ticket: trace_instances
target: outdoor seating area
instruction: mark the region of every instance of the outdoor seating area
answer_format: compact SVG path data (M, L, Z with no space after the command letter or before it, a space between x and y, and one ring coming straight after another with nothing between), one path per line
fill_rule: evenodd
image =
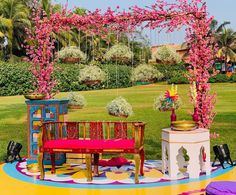
M212 3L207 0L150 0L139 2L135 5L131 2L117 2L116 8L112 0L105 8L105 2L94 4L91 0L83 2L39 0L1 0L0 5L0 166L0 195L87 194L121 194L154 195L158 194L169 195L236 195L236 145L235 141L236 113L236 33L228 20L219 25L213 7L223 2Z

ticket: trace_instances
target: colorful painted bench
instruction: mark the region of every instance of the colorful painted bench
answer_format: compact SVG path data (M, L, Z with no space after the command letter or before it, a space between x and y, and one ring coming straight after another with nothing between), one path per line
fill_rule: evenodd
M138 174L143 175L144 155L144 132L145 124L142 122L47 122L42 125L39 137L39 148L38 161L41 174L40 175L40 179L44 179L44 165L43 161L45 152L50 154L52 167L51 172L55 174L55 153L80 153L85 154L87 173L87 180L92 182L92 153L94 156L94 174L98 176L98 170L99 154L116 153L134 154L135 166L135 183L139 183Z

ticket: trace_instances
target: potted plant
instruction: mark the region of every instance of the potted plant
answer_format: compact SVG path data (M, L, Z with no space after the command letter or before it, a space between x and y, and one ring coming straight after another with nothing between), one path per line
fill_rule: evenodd
M176 121L177 116L176 118L175 110L176 110L180 107L181 103L181 101L178 95L177 90L177 86L174 86L173 83L171 89L166 91L165 93L161 93L161 95L159 97L155 98L154 103L154 108L155 110L164 111L172 111L171 117L171 121Z
M142 64L133 69L131 79L133 81L138 83L136 84L146 84L151 83L156 81L160 81L163 77L163 74L161 73L151 65L146 64Z
M106 52L105 56L104 56L107 61L117 62L126 63L131 60L133 56L133 52L130 49L130 48L123 44L117 44L113 46Z
M109 103L108 104L106 108L108 113L113 116L124 117L126 118L127 117L132 115L133 113L132 107L126 100L126 99L120 96L121 97L118 97L113 100Z
M85 61L86 59L86 54L81 51L78 47L74 46L69 46L71 47L66 47L62 49L58 52L58 57L62 62L67 63L79 63L81 61Z
M70 107L68 108L75 109L82 109L87 103L85 97L80 94L74 92L70 92L66 99L69 100L68 106Z
M153 54L152 58L156 60L156 62L166 64L174 64L179 63L181 62L181 58L180 57L175 50L168 46L161 46L161 48L160 46L154 54Z
M79 81L86 84L92 86L90 85L95 85L100 84L100 83L105 81L106 77L106 75L104 71L100 68L98 66L94 66L92 65L90 66L86 66L82 69L80 70L79 77Z

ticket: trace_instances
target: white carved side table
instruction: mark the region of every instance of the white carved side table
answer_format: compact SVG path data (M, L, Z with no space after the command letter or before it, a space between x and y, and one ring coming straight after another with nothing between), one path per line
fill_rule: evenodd
M207 176L211 173L210 156L210 143L209 130L201 128L195 130L189 131L174 131L169 128L165 128L167 129L162 129L162 169L163 173L168 172L169 177L172 179L176 179L179 172L181 172L181 159L183 159L183 149L185 149L189 158L187 169L187 171L189 174L189 178L198 178L201 172L205 172Z

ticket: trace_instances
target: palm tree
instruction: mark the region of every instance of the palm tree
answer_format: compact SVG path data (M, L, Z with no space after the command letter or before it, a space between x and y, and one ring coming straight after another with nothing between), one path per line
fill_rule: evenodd
M226 64L228 61L232 61L236 62L236 51L235 53L236 47L236 32L235 32L230 28L226 28L224 27L222 31L214 36L217 42L219 49L216 57L223 58Z
M23 1L19 0L1 0L0 5L0 14L3 18L8 19L9 23L7 27L3 32L8 35L10 51L10 55L11 54L13 49L21 50L21 45L26 36L25 29L25 28L30 26L29 14L29 10Z

